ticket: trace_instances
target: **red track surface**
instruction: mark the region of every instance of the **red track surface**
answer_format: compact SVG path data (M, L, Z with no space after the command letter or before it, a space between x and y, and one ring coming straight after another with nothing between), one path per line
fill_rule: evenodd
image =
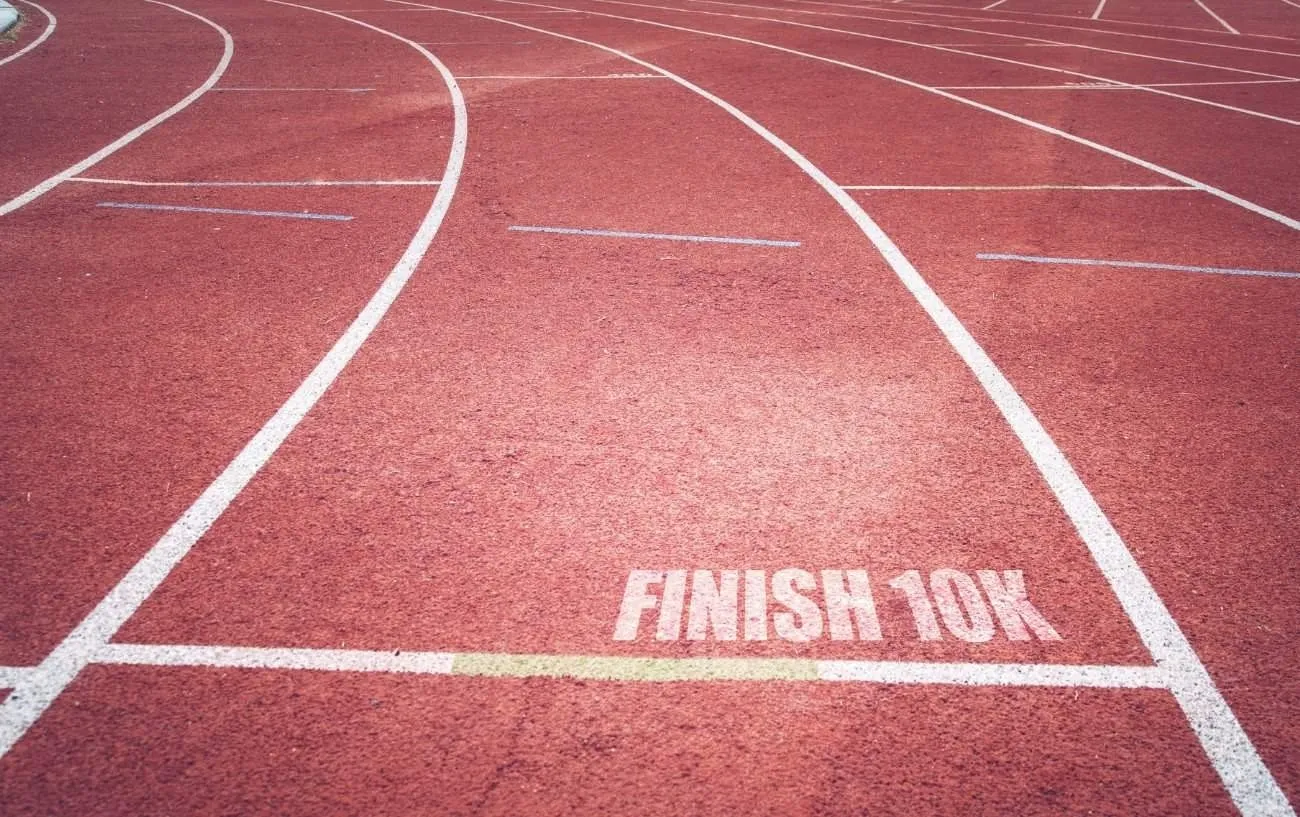
M1153 663L1118 595L997 407L877 249L811 177L725 110L665 77L569 80L650 70L588 45L497 21L362 0L320 2L429 48L460 81L468 109L468 149L446 219L404 292L319 403L111 642L122 644L675 659L767 658L1140 668ZM1242 793L1169 690L770 680L650 681L100 665L95 657L0 760L4 814L738 814L1281 814L1286 802ZM956 90L948 92L1137 157L1280 214L1273 219L1201 190L851 190L1019 391L1113 523L1237 718L1269 784L1300 800L1300 682L1295 531L1300 523L1296 325L1299 279L976 259L981 252L1297 272L1296 126L1247 114L1298 118L1296 83L1170 87L1242 112L1131 90ZM70 635L304 380L405 252L436 186L139 186L69 181L0 220L3 305L0 678L19 678L3 717L28 706ZM1027 124L809 54L935 87L1061 85L1087 79L979 58L981 53L1138 84L1259 80L1231 68L1300 79L1300 40L1300 11L1276 0L1206 1L1244 33L1213 32L1214 20L1192 2L1110 0L1099 23L1090 3L1011 0L994 13L938 5L690 4L555 3L575 15L486 0L456 6L621 50L691 81L754 117L842 186L1171 186L1171 177ZM140 182L430 181L442 178L456 132L449 89L418 50L373 29L282 3L181 2L231 33L235 56L214 90L82 175ZM24 158L0 185L0 204L82 159L181 99L207 77L222 52L216 30L158 3L106 8L65 0L51 40L0 69L8 105L3 142ZM655 640L652 610L632 641L612 639L630 570L782 570L867 569L882 631L880 640ZM990 641L923 640L891 578L941 569L1023 571L1029 597L1062 640L1011 640L1001 617ZM798 241L797 248L510 231L523 225ZM101 202L346 215L350 222L100 207ZM971 51L958 54L734 16L768 17ZM1127 52L1024 46L1000 32ZM965 32L863 19L864 15L963 27Z

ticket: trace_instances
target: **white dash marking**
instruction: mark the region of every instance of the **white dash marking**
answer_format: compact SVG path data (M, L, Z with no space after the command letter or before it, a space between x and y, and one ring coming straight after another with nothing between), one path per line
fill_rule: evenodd
M349 215L324 214L305 212L279 211L267 211L238 209L140 203L112 202L99 202L96 207L107 208L158 211L168 211L283 218L334 221L350 221L354 217Z
M376 88L337 88L315 87L219 87L212 90L216 92L325 92L360 93L376 91Z
M1184 185L967 185L963 186L929 185L841 185L842 189L853 190L905 191L909 190L922 191L1045 191L1049 190L1072 191L1196 191L1197 188Z
M437 186L441 182L437 180L313 180L289 181L157 181L114 179L87 177L73 177L67 181L74 182L109 185L146 187L302 187L393 186Z
M257 669L284 669L357 672L412 673L441 675L451 673L453 658L451 653L329 649L270 648L222 646L105 644L95 653L94 662L107 664L161 666L227 667Z
M1227 275L1285 278L1300 278L1300 272L1272 271L1251 269L1182 265L1162 263L1114 260L1047 257L992 253L983 253L976 256L979 260L1002 261L1012 261L1045 264L1136 268Z
M981 10L990 10L995 8L1001 5L1007 1L1005 0L994 0L996 1L981 8Z
M466 103L450 70L426 49L401 36L365 22L324 10L277 0L267 1L332 16L367 28L413 47L430 62L448 87L453 109L453 133L443 180L427 212L400 259L362 310L302 383L185 512L0 706L0 757L7 753L158 587L267 462L344 369L393 304L424 257L451 204L462 169L467 145Z
M791 247L799 247L801 242L793 241L736 237L667 234L590 229L528 226L510 226L509 231L546 233L642 239L672 240L689 242L734 244Z
M938 684L976 686L1024 686L1167 689L1167 684L1163 673L1158 667L1020 664L945 663L836 660L817 661L818 676L824 681L861 682L896 684Z
M1226 22L1226 21L1211 9L1201 0L1192 0L1215 20L1226 30L1230 33L1239 35L1241 33Z
M16 52L0 60L0 66L13 61L36 48L52 35L57 25L57 19L53 14L42 6L29 0L21 1L38 9L48 20L47 26L37 38Z
M613 79L663 79L663 77L653 74L644 74L631 73L627 74L587 75L570 75L566 76L550 75L487 75L459 76L458 80L590 80Z
M83 172L186 108L216 84L225 73L233 54L233 40L226 30L214 22L191 11L157 0L145 1L164 6L199 20L216 30L223 40L223 53L216 66L204 82L171 107L127 133L85 159L47 179L14 198L0 205L0 216L10 213L44 194L66 180ZM4 748L0 743L0 754Z
M1099 0L1098 4L1090 18L1093 20L1100 20L1106 1L1107 0Z

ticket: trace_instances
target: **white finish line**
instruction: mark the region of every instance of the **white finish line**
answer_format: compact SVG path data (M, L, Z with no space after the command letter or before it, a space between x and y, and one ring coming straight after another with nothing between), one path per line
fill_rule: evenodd
M349 221L353 219L351 215L322 214L306 212L276 211L269 211L172 205L162 205L142 203L100 202L96 206L102 208L108 208L155 211L169 211L266 217L334 221Z
M1164 673L1158 667L1113 665L1014 664L750 658L736 657L684 658L403 651L179 645L106 644L96 652L92 663L112 665L299 670L430 675L575 678L599 680L655 682L691 680L701 681L794 680L901 685L930 685L1128 689L1167 689Z
M668 240L703 243L715 243L791 247L801 247L800 242L780 240L732 237L666 234L571 228L527 226L510 226L509 231L529 232L643 239Z
M1011 261L1044 264L1136 268L1226 275L1286 278L1300 278L1300 272L1273 271L1181 265L1150 262L1029 256L1010 254L982 253L976 256L978 260L995 261Z

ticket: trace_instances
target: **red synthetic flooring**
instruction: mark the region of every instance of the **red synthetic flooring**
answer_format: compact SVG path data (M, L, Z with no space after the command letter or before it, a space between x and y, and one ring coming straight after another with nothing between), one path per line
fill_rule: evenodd
M332 8L426 46L457 76L469 109L466 159L446 219L410 283L340 377L230 507L110 642L644 658L790 658L1148 667L1152 660L1097 563L997 408L865 234L806 173L717 105L664 77L592 78L653 70L582 43L489 20L362 0L330 0ZM1264 814L1264 799L1230 792L1170 690L771 681L656 682L89 665L0 759L5 814ZM1019 390L1109 517L1189 640L1283 797L1300 797L1295 534L1298 509L1296 279L982 260L983 252L1300 272L1297 214L1295 126L1139 91L963 90L955 93L1155 163L1282 214L1272 219L1197 190L850 190L881 226ZM438 187L152 187L70 181L4 217L3 445L0 668L37 666L135 564L308 374L403 254ZM1250 34L1300 35L1300 9L1242 3L1242 36L1160 27L1214 24L1193 2L1109 0L1116 16L1147 26L1090 23L1077 3L1047 2L1019 18L948 5L864 6L862 13L976 28L978 33L711 4L668 9L577 0L570 15L485 0L458 6L625 51L680 75L755 118L843 186L1167 186L1169 176L983 110L843 66L708 35L721 32L866 67L927 86L1064 84L1081 78L963 55L699 11L768 16L922 42L1003 43L999 30L1218 65L1185 65L1089 50L981 45L972 50L1136 83L1249 80L1225 67L1300 77L1300 43ZM83 175L150 182L438 181L453 150L452 94L418 50L371 29L281 3L182 1L232 33L235 58L213 91ZM28 87L4 136L26 159L0 190L0 204L180 100L213 70L221 38L203 23L155 3L118 10L54 0L55 36L0 71L2 87ZM786 636L657 640L649 611L631 641L614 637L630 571L777 571L868 570L881 637L858 640ZM1061 638L1015 638L1000 611L983 639L970 602L929 641L896 576L1021 571L1029 600ZM1296 117L1295 85L1229 85L1172 90L1282 117ZM525 225L800 242L798 246L723 244L511 231ZM97 206L112 203L350 216L346 221ZM2 698L0 728L33 698L34 685ZM848 6L785 3L788 8L854 14ZM1022 21L1094 27L1092 35Z

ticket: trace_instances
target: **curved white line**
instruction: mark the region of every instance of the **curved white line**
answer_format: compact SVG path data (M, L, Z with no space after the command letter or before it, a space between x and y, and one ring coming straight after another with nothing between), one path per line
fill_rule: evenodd
M692 2L756 9L765 11L884 22L894 25L915 26L1046 44L1056 45L1079 49L1126 56L1147 60L1199 67L1276 79L1293 80L1297 77L1216 64L1103 47L1038 37L968 28L956 25L922 20L904 19L818 10L794 9L720 0L688 0ZM1001 45L1001 43L990 43L987 45ZM1157 83L1139 83L1149 85Z
M597 48L657 72L721 108L782 153L833 198L873 244L979 382L1020 441L1088 549L1156 663L1166 675L1168 685L1234 803L1246 817L1295 816L1290 805L1193 648L1113 525L1058 446L1008 379L887 234L871 218L855 199L801 153L735 106L678 75L612 47L509 20L475 13L442 8L446 12L487 19ZM583 10L584 15L615 18L670 28L679 27ZM387 0L402 5L439 8L410 0ZM736 40L741 38L701 31L693 33ZM540 5L516 0L495 0L512 5Z
M734 19L762 21L899 44L971 57L1109 83L1116 86L1204 105L1299 127L1300 121L1165 90L1154 86L1129 83L1122 80L988 54L967 51L963 49L884 36L764 16L736 14L656 5L625 0L593 0L597 2L662 10L678 13L725 17ZM1295 77L1246 71L1239 71L1276 79L1295 80ZM1223 69L1231 72L1240 69Z
M30 0L19 0L38 9L48 20L47 26L37 38L18 51L0 60L0 67L15 60L34 49L51 36L57 26L57 19L53 14L42 6Z
M962 20L981 23L1003 23L1015 25L1046 27L1109 36L1121 36L1266 54L1296 58L1300 58L1300 53L1279 51L1232 44L1201 41L1161 35L1035 21L1009 18L993 19L962 14L906 9L893 9L885 7L863 6L829 0L789 0L804 5L821 5L877 12L895 12L936 18ZM1294 44L1295 38L1267 35L1249 34L1242 37L1278 39ZM1140 25L1161 28L1171 27L1125 21L1117 24L1130 25ZM931 4L917 4L932 8L956 8L960 7ZM1043 14L1049 17L1077 20L1078 18L1065 15ZM1180 29L1183 30L1219 34L1216 30L1199 29ZM1098 22L1109 23L1114 22L1108 20ZM1015 12L1029 14L1033 12Z
M1207 193L1296 230L1300 230L1300 220L1275 211L1198 180L1111 147L995 107L936 88L877 70L831 58L769 43L736 36L625 16L585 10L584 14L628 21L751 45L843 67L891 81L972 107L1087 147L1146 169ZM564 8L518 0L494 0L498 2L549 8ZM386 0L390 2L406 2L406 0ZM596 0L602 3L613 0Z
M144 602L272 456L288 436L331 385L384 316L418 266L436 234L451 203L463 165L467 142L466 103L452 74L434 55L414 42L379 27L329 11L276 0L266 1L324 14L371 29L413 47L432 63L449 89L454 112L453 137L442 184L405 252L362 310L307 377L221 473L140 560L0 706L0 757L4 756Z
M222 56L208 78L188 95L169 108L83 160L38 184L24 193L0 205L0 217L27 204L73 176L80 174L187 107L215 85L224 73L232 57L234 47L232 38L226 30L214 22L198 14L160 0L145 0L149 2L167 7L196 19L215 29L222 37L224 45Z

